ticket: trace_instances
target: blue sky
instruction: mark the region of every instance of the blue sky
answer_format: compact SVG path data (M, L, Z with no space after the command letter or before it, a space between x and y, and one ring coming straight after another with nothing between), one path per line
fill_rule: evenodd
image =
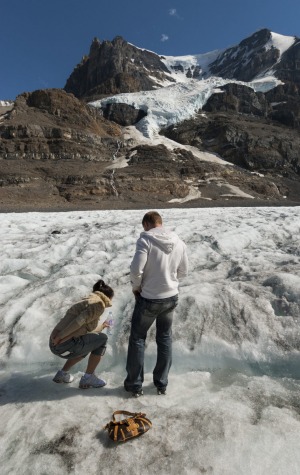
M299 0L203 0L126 0L0 0L0 100L13 99L22 92L51 87L64 87L67 79L84 54L88 54L92 38L97 37L101 40L111 40L118 35L139 47L148 49L163 55L181 55L202 53L234 45L257 30L265 27L277 33L300 37L300 4Z

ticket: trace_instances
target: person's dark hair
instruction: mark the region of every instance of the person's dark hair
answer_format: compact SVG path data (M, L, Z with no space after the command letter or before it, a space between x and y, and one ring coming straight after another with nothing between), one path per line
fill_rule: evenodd
M162 225L162 218L158 212L156 211L148 211L144 216L142 220L142 225L144 225L146 223L150 224L152 226Z
M103 280L100 280L96 282L93 287L93 292L98 291L102 292L105 295L109 298L112 299L114 295L114 292L112 288L106 284L105 283Z

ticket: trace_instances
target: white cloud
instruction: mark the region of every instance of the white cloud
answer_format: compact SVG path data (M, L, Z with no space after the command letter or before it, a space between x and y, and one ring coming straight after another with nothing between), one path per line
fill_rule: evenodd
M183 19L178 13L176 8L171 8L170 10L169 8L168 14L171 16L176 18L180 20L184 20Z
M161 41L164 42L169 40L169 36L165 34L162 34L161 37Z

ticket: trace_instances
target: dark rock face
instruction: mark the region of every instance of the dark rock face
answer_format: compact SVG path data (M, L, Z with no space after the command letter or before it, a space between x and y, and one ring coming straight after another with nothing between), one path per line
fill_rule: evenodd
M277 77L285 82L286 81L293 82L299 84L300 82L300 39L297 38L295 42L282 56L281 60L279 64L275 65L275 73L276 77Z
M290 178L299 179L300 171L300 139L298 131L279 125L274 125L266 120L248 116L220 113L212 113L207 118L199 117L168 129L164 133L171 139L184 144L190 143L196 146L201 150L206 150L218 154L225 160L252 171L258 171L263 173L280 174Z
M295 128L300 128L300 84L288 82L286 84L280 85L266 93L265 96L269 104L269 110L268 117L272 120L277 121L287 126Z
M231 83L219 88L224 93L213 94L204 106L202 110L210 112L228 112L239 113L269 118L272 121L279 122L289 127L298 128L300 125L300 99L299 86L294 83L288 83L280 85L264 94L260 92L255 93L250 87Z
M107 119L113 121L122 126L128 126L133 125L140 121L144 117L148 114L144 110L136 109L132 106L126 104L116 103L110 103L105 106L107 107L102 108L103 116Z
M135 92L145 90L153 90L156 86L156 82L148 76L153 76L160 80L165 79L165 73L169 72L157 54L144 50L142 50L128 43L121 37L116 37L112 42L108 41L100 42L97 38L93 40L89 53L75 69L67 81L64 89L79 98L83 98L90 101L109 95L113 95L126 92Z
M266 116L268 112L268 104L264 94L262 93L255 93L254 90L249 87L233 83L220 87L220 88L224 93L213 94L208 100L202 109L209 112L222 111L231 111L237 113L251 114L259 116Z
M250 81L255 78L258 74L264 73L269 68L276 64L280 54L278 50L274 48L266 49L265 46L271 37L271 32L266 28L255 33L251 36L242 41L239 45L233 47L225 50L210 66L210 70L211 74L225 78L230 78L242 81Z

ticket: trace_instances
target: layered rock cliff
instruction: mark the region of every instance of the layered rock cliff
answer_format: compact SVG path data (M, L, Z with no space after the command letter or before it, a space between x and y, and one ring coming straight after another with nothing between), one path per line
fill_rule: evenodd
M38 90L31 93L25 93L17 97L13 109L7 113L4 120L0 122L0 158L5 159L49 159L53 160L64 159L101 160L111 156L110 146L114 147L121 134L121 129L114 123L105 121L96 109L88 106L70 94L58 89Z

